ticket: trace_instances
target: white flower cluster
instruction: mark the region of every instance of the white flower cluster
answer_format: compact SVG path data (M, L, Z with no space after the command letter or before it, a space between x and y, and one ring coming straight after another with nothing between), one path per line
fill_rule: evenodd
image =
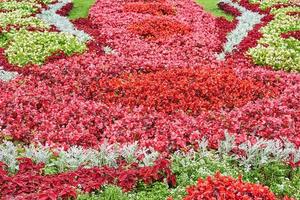
M49 9L45 10L42 11L41 14L38 14L37 17L44 21L46 24L53 25L60 31L64 33L67 33L76 36L79 41L81 42L85 42L91 39L91 38L88 34L83 31L79 30L77 30L67 17L59 16L56 12L59 10L68 3L71 2L68 0L60 0L56 3L51 5L49 5Z
M231 32L227 34L226 39L227 40L225 44L224 45L223 50L224 51L217 55L218 59L222 60L225 58L226 54L230 54L242 41L254 27L255 25L259 24L264 16L258 13L250 11L245 8L237 3L235 3L231 0L221 0L220 2L227 4L237 9L241 14L241 15L237 17L238 23L235 29Z

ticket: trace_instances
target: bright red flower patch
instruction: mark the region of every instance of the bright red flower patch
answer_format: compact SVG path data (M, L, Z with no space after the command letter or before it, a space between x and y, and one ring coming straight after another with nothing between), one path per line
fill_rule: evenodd
M63 16L67 16L69 13L73 8L73 4L74 3L70 2L68 3L55 13L58 13L56 14Z
M242 200L240 199L247 200L258 200L262 199L267 200L275 200L277 199L273 193L266 187L258 184L249 183L243 182L240 178L238 180L228 176L222 176L219 172L213 177L208 177L204 180L200 178L196 186L189 187L187 190L188 194L183 200L197 200L201 199L214 200L216 199L221 200ZM287 199L289 198L284 198Z
M153 108L158 111L169 113L179 110L196 115L204 111L224 109L230 109L242 106L249 102L266 97L270 97L276 95L276 89L266 86L262 83L250 78L243 80L237 77L233 70L227 69L221 69L215 70L208 68L195 69L193 68L179 69L165 70L153 73L143 74L125 74L119 77L108 80L101 80L98 92L102 101L109 103L119 103L130 107L141 106L148 108Z
M187 25L177 21L165 18L150 18L142 21L131 24L128 28L132 33L136 34L141 36L141 38L149 40L154 40L167 38L173 35L183 35L188 34L191 30L191 28Z
M175 15L175 9L171 6L169 4L161 3L142 3L138 2L136 3L129 3L125 4L124 9L124 11L129 12L133 12L146 14L159 15Z

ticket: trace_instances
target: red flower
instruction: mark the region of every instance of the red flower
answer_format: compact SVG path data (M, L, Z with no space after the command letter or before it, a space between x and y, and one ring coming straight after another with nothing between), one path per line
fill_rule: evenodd
M258 184L248 183L242 182L240 178L237 180L231 177L227 176L223 176L218 172L214 177L208 177L204 180L200 178L196 186L192 186L187 189L188 195L183 200L195 200L202 199L213 200L217 199L222 200L239 200L243 199L244 200L253 199L257 200L261 199L268 200L276 200L275 194L271 193L268 188Z
M184 69L164 70L153 73L143 74L124 74L117 78L100 80L99 90L98 92L101 99L105 102L114 104L118 103L132 107L142 106L146 109L150 108L167 113L171 113L182 110L190 114L197 115L204 111L215 110L223 108L227 108L231 109L237 107L241 107L250 101L273 96L277 93L275 88L264 86L263 83L250 79L239 79L231 69L223 69L215 70L208 68L195 69L191 68Z
M166 38L176 34L179 35L183 35L188 34L191 30L191 28L187 25L174 20L172 20L165 18L150 18L140 22L134 23L129 26L128 29L133 33L141 36L141 38L149 40L154 40Z
M133 12L146 14L159 15L175 15L175 9L171 6L169 4L159 3L142 3L138 2L136 3L129 3L125 4L124 8L124 11L129 12Z

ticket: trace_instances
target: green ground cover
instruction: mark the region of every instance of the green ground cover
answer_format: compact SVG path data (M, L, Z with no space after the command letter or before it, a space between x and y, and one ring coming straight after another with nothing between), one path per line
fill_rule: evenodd
M232 20L234 16L227 14L219 8L217 4L218 4L219 0L196 0L196 2L200 4L202 7L203 5L204 10L206 10L206 11L211 13L215 16L219 17L223 16L224 17L228 20Z
M73 0L74 7L69 14L69 18L72 19L84 18L88 16L88 13L90 8L95 2L95 0Z

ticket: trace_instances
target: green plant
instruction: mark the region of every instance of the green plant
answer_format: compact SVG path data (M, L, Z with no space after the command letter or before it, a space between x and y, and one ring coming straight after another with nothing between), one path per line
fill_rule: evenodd
M9 38L11 39L7 48L6 47L5 53L10 63L20 66L23 66L27 64L43 64L46 58L59 51L63 51L66 55L70 55L74 53L82 53L86 48L85 44L78 41L74 36L62 33L50 32L31 32L23 29L15 32L9 32Z
M287 14L289 12L300 12L300 7L295 7L292 6L278 9L273 8L270 13L274 15L274 19L266 26L261 29L263 36L258 42L258 44L256 47L249 49L248 53L253 59L256 64L261 65L267 65L271 66L275 69L279 70L294 71L300 71L300 41L295 38L282 38L281 34L300 29L300 22L296 16L292 16Z
M151 185L139 184L139 185L136 190L130 193L128 193L128 198L131 200L161 200L165 199L170 195L170 191L168 186L166 183L162 183L158 182Z
M255 168L247 172L243 172L243 180L255 183L260 183L269 187L272 192L279 196L283 196L287 195L299 199L300 197L300 190L299 192L300 184L300 168L293 168L286 164L281 162L272 162L260 167Z
M79 200L129 200L125 193L122 192L121 188L115 186L107 185L109 186L105 186L102 190L87 194L79 194L77 198Z
M203 6L204 10L205 10L209 12L218 17L224 16L222 17L224 17L228 20L230 21L233 20L234 17L231 15L226 13L222 10L219 8L217 4L218 4L219 0L196 0L196 2L202 6Z
M69 18L71 19L84 18L88 16L88 14L90 7L94 4L95 0L73 0L74 7L73 8L69 14Z

